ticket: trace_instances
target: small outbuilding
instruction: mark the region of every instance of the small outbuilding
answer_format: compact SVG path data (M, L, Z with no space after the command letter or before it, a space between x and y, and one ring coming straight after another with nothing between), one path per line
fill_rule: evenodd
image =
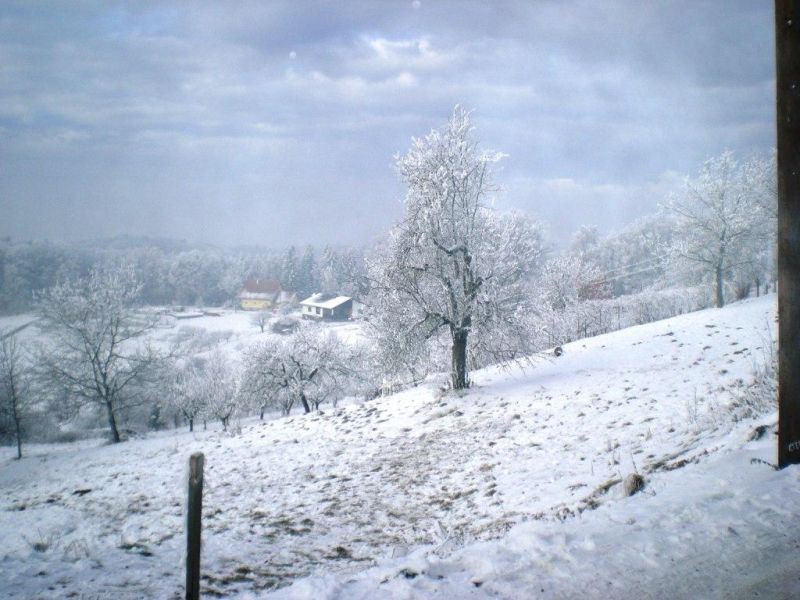
M298 295L294 292L283 290L277 295L276 303L280 306L290 306L292 307L297 305L299 301Z
M317 293L299 303L302 309L302 317L306 319L311 319L331 321L341 321L351 319L353 308L353 301L351 297L332 294Z

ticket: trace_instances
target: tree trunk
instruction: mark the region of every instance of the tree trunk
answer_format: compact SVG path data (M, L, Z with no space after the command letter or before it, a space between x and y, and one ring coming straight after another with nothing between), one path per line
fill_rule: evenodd
M191 417L188 419L189 423L189 431L192 432L193 432L194 419Z
M723 283L723 272L721 266L717 266L715 270L715 305L717 308L721 308L724 306Z
M113 410L113 406L110 401L106 400L105 405L107 410L107 414L109 426L111 430L112 438L112 443L119 443L121 440L119 432L117 426L116 419Z
M464 329L460 329L452 331L452 367L451 372L452 386L454 390L466 389L468 385L466 360L467 356L467 345L468 331Z
M305 413L307 414L311 412L311 409L307 399L304 393L300 393L300 399L304 409Z
M266 407L262 406L260 408L260 414L259 418L262 422L263 421L265 412L265 408Z
M17 459L22 459L21 440L21 425L20 420L16 411L16 407L15 405L13 418L15 426L15 430L17 450Z

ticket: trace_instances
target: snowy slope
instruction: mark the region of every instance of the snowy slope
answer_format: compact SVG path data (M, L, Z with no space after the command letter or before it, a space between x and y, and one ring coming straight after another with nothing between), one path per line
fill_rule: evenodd
M34 457L15 463L5 449L0 468L0 591L11 597L65 597L71 592L121 597L178 597L182 584L183 510L186 461L192 451L206 452L204 586L207 593L250 595L312 575L278 594L290 597L375 597L476 596L525 597L543 592L550 597L604 596L595 580L645 582L695 572L685 558L695 551L700 562L706 542L724 546L734 564L751 564L774 532L789 531L798 514L796 469L775 473L762 464L750 465L750 456L771 460L775 441L745 442L756 421L735 423L726 407L738 379L746 383L774 340L775 300L772 296L630 329L567 345L563 357L540 361L523 370L488 369L474 375L476 385L464 396L442 395L435 382L384 399L318 414L264 422L246 421L236 436L215 431L161 435L116 446L34 447ZM646 489L626 500L614 482L635 470L647 477ZM649 597L646 591L631 584L631 597ZM711 569L709 585L725 574ZM770 499L751 495L762 488Z
M426 547L404 558L384 561L380 566L353 576L329 575L303 580L268 597L277 599L466 598L541 598L640 599L644 598L795 599L800 597L800 567L796 556L800 547L800 468L793 467L779 473L753 459L771 460L775 452L774 435L757 442L743 443L746 428L740 427L728 437L724 450L698 464L668 473L655 473L642 493L630 498L618 498L574 519L532 521L515 527L500 540L475 543L442 559Z

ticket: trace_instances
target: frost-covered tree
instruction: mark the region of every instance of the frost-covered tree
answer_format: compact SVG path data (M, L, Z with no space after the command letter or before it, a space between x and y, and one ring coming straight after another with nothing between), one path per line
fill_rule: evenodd
M241 289L244 281L248 279L249 273L247 261L241 257L236 257L227 265L220 278L219 285L221 291L225 298L225 302L231 306L236 307L236 296Z
M539 289L548 305L554 309L563 309L582 300L590 299L593 294L593 287L598 285L602 280L602 274L595 266L585 261L580 256L557 256L547 261L543 268L539 282Z
M347 362L347 350L333 334L319 330L313 325L305 325L298 328L297 332L289 336L280 338L275 337L253 347L246 353L243 387L256 404L280 408L287 415L295 404L300 404L306 413L318 408L322 402L336 398L344 390L352 365Z
M220 289L220 282L224 268L221 258L213 252L194 250L179 253L173 258L169 274L170 280L175 290L175 300L183 304L201 305L207 302L214 304L224 299L225 294Z
M291 245L286 251L282 260L280 280L283 289L294 292L297 291L300 280L299 273L299 267L296 248Z
M754 262L746 266L746 272L739 275L740 279L749 276L756 289L756 294L760 293L761 284L767 285L770 280L777 281L777 231L778 209L777 170L777 153L774 149L768 156L757 156L745 163L744 168L746 175L753 186L756 200L762 217L760 221L762 229L759 236L763 241L756 249Z
M3 417L7 419L13 429L17 450L17 458L22 459L22 427L23 421L28 415L32 400L31 390L32 374L30 367L21 347L14 336L9 332L0 330L0 411Z
M218 419L223 426L223 430L227 430L228 424L241 405L240 385L241 379L236 367L218 350L213 352L203 366L201 379L199 383L202 387L202 401L204 410L207 415Z
M754 188L756 202L771 222L766 223L769 228L776 224L778 213L777 162L777 151L773 149L767 156L755 156L745 163L743 167L745 175L752 184Z
M574 235L570 243L569 254L582 257L592 254L600 243L599 233L597 227L593 225L583 225Z
M338 257L332 248L326 245L323 250L318 265L318 272L317 277L320 287L319 291L326 293L340 293L338 262Z
M532 298L528 284L541 256L541 235L535 226L518 216L497 214L491 207L491 166L502 156L498 153L481 152L473 137L470 115L457 106L446 126L412 142L412 147L406 155L397 159L398 170L408 189L405 201L406 218L392 230L386 246L373 257L369 268L372 287L371 311L386 316L381 323L388 328L387 334L414 340L435 341L443 332L449 341L451 360L451 382L454 390L468 387L468 359L492 357L499 360L516 357L525 350L524 323Z
M162 357L141 339L155 327L157 320L154 314L135 310L134 303L141 289L131 266L109 269L95 268L86 278L66 280L54 286L41 295L38 305L42 327L48 334L48 342L39 353L39 359L45 373L53 382L62 387L72 396L100 406L105 410L113 442L119 443L118 410L145 400L149 377L154 374Z
M317 291L318 283L316 276L316 264L314 250L310 245L305 248L298 265L297 279L297 286L294 290L302 300Z
M734 270L754 260L754 254L763 242L764 221L765 215L759 200L755 183L739 165L730 151L707 161L696 178L686 180L683 191L669 198L666 208L676 218L676 233L672 253L675 258L698 266L701 272L711 277L714 283L715 306L720 307L724 306L724 284Z
M258 311L253 314L250 319L251 323L252 324L260 329L261 333L264 333L266 327L269 323L271 316L269 312L265 311Z
M33 302L35 292L52 286L57 280L58 274L67 272L69 262L66 253L50 242L31 242L20 244L13 244L4 252L3 261L2 296L0 300L0 305L5 310L29 310Z
M172 373L173 379L169 388L170 402L173 407L188 422L189 432L193 431L195 421L200 417L205 414L207 397L204 387L205 380L201 371L203 363L193 360L181 365L176 365Z
M124 259L133 264L137 280L141 282L142 288L140 294L140 298L143 303L154 305L165 305L171 301L175 292L170 276L170 266L168 258L161 249L153 247L133 248Z
M538 291L541 298L536 313L543 322L549 345L564 343L575 338L586 336L594 322L594 315L586 303L587 300L594 300L605 297L608 288L598 268L585 260L585 253L553 257L545 263L538 281Z
M604 281L602 293L614 296L636 293L653 286L663 285L665 281L666 250L670 245L675 225L665 214L659 214L642 218L630 224L620 231L603 238L598 238L596 228L584 226L573 238L567 256L579 259L582 263L595 267L598 271L600 280Z
M383 388L391 390L398 384L414 384L420 381L440 362L436 360L437 349L430 344L422 329L408 330L399 335L396 330L399 324L395 314L372 310L366 325L370 328L370 340L372 344L371 361L373 373L380 380L375 383ZM383 302L391 302L391 293L386 291L383 298ZM396 301L401 301L398 294Z

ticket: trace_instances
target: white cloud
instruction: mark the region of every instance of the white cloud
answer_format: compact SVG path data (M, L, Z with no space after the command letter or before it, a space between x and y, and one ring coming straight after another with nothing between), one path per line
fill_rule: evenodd
M453 52L446 52L439 48L435 48L428 38L423 38L404 40L392 40L381 37L363 37L362 42L369 52L363 57L353 61L353 67L359 69L386 71L406 70L421 71L429 71L441 69L455 60Z

